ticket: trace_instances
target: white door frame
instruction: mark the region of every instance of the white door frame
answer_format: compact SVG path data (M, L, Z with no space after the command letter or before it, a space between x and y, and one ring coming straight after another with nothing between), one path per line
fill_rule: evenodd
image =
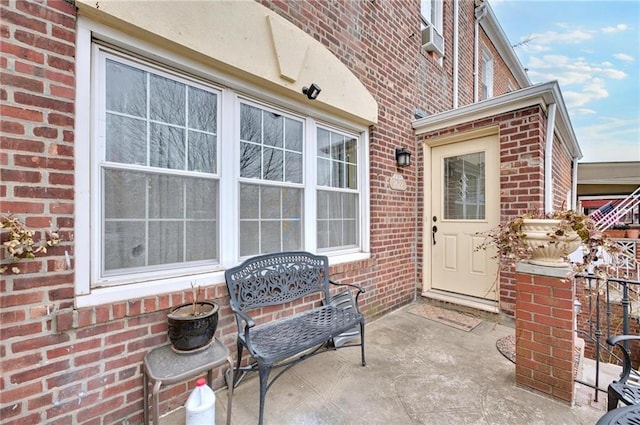
M499 313L499 286L495 291L497 300L493 301L485 301L459 294L443 293L432 288L432 251L431 218L433 214L431 202L432 196L431 182L430 178L432 155L431 149L434 147L471 140L476 138L495 135L499 139L499 125L493 125L460 133L427 139L423 144L423 196L424 202L422 230L423 251L422 284L422 296L495 313ZM496 277L498 284L500 280ZM496 208L501 207L497 204Z

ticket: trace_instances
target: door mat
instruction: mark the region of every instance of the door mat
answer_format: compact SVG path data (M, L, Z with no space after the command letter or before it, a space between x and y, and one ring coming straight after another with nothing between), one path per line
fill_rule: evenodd
M469 332L482 322L482 320L477 318L460 313L455 311L437 307L427 304L422 304L407 310L411 313L439 323L441 323L455 328L461 330Z

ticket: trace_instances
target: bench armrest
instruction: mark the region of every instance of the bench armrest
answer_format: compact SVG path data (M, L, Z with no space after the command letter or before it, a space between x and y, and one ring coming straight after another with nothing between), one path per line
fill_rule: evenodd
M640 335L617 335L609 337L606 341L608 345L614 346L617 345L622 350L623 356L623 369L622 373L618 382L624 384L628 379L630 375L632 368L631 360L629 352L626 349L623 344L625 341L640 340Z
M353 289L357 290L356 296L355 299L355 306L358 311L359 311L358 304L358 299L361 293L366 293L365 289L359 286L351 284L345 284L336 282L330 279L329 278L329 283L336 286L340 286L353 288Z

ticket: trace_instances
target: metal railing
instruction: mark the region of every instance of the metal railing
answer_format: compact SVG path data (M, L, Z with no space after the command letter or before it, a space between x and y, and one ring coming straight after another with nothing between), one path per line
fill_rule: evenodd
M577 322L576 333L585 340L585 350L590 347L595 363L595 374L594 385L576 378L576 382L594 389L594 401L598 402L598 391L606 391L599 389L600 369L600 363L606 357L616 363L620 361L619 357L613 352L613 347L606 345L606 339L613 335L628 334L632 327L637 331L640 321L637 301L632 301L630 294L637 294L640 290L640 281L613 277L602 278L590 274L576 276L576 295L583 300L580 305L582 306ZM628 341L624 345L628 351Z

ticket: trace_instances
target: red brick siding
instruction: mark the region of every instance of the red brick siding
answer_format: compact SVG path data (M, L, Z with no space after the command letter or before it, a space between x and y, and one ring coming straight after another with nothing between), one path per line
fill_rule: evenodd
M574 363L573 302L575 293L572 282L561 278L519 273L516 276L518 293L517 297L516 338L516 370L515 374L516 384L530 388L572 405L574 398L574 382L575 374Z
M573 171L573 167L578 165L573 163L572 159L560 142L558 137L554 137L552 153L553 168L552 171L552 202L554 210L562 210L571 209L573 205L567 204L567 193L572 192Z

